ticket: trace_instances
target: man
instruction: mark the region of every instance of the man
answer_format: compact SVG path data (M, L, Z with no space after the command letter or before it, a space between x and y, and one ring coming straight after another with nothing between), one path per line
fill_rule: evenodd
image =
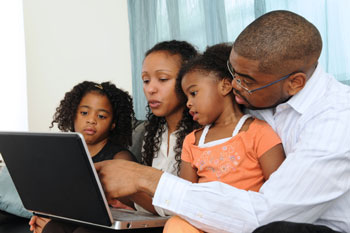
M228 63L228 67L234 78L232 83L237 102L249 108L254 115L267 121L277 132L282 140L286 154L286 159L281 166L262 187L259 192L246 191L218 182L194 184L152 168L125 161L108 161L96 165L108 199L143 191L154 197L153 204L174 213L205 232L250 232L261 226L256 232L350 232L350 88L337 82L333 77L325 73L318 63L322 47L321 37L317 29L303 17L288 11L273 11L262 16L250 24L238 37L234 43ZM173 227L169 222L168 229Z

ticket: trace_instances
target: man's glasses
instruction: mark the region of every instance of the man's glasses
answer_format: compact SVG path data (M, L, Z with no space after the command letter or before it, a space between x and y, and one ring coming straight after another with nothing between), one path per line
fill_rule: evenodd
M288 78L288 77L297 72L294 72L283 77L279 79L261 87L250 90L242 83L241 78L238 77L238 75L233 68L228 59L227 63L227 67L232 77L235 81L238 86L246 91L250 94L252 94L254 92L270 86L278 82Z

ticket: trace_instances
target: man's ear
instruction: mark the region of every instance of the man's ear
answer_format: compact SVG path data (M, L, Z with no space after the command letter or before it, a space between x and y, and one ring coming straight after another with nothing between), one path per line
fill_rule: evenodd
M293 95L297 94L299 91L303 89L306 83L306 78L307 80L306 74L301 72L298 72L298 73L291 75L292 76L288 78L288 84L287 90L288 94L292 96Z
M231 79L225 78L224 79L220 81L220 89L221 93L225 96L232 93L232 86Z

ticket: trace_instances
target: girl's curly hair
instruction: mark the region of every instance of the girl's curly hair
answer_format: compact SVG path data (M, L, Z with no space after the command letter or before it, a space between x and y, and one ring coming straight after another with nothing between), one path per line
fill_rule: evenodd
M182 91L181 82L184 76L189 73L194 72L200 72L205 74L209 74L210 72L214 72L217 79L221 80L226 79L232 80L233 78L229 71L227 67L227 61L230 55L232 47L232 43L222 43L211 46L208 46L204 52L204 53L197 56L193 59L183 65L179 72L178 77L176 81L176 91ZM240 109L243 110L244 106L240 104ZM233 99L233 93L231 93L232 97Z
M147 121L145 125L145 132L146 132L144 140L143 151L141 157L141 161L143 164L151 166L153 159L156 155L160 148L161 141L161 137L165 130L165 126L166 122L165 117L159 117L154 115L148 105L146 108L147 113L146 117ZM157 44L152 48L145 53L145 57L154 52L163 51L167 52L172 55L180 55L181 59L182 65L189 61L191 59L197 56L198 52L192 45L185 41L171 40L173 41L167 41L161 42ZM177 170L180 171L181 154L183 141L186 135L193 131L194 129L198 128L198 123L194 122L191 116L187 107L185 107L182 117L177 126L176 139L177 137L176 144L174 149L175 155L175 159L177 162ZM182 90L176 92L181 102L185 106L186 98Z
M222 79L226 78L232 80L232 76L227 68L227 61L230 55L232 47L232 43L221 43L212 46L208 46L204 52L204 53L191 60L187 63L183 65L179 72L176 86L177 90L182 90L181 83L183 76L194 71L197 71L205 73L215 72L218 79Z
M58 127L62 131L67 132L69 131L74 132L74 122L79 104L85 95L91 92L95 92L107 97L112 105L113 111L113 116L112 123L115 123L116 127L110 132L108 139L120 146L126 148L132 145L132 125L134 118L135 120L132 99L129 93L118 88L113 84L109 82L104 82L100 84L88 81L84 81L74 86L72 90L65 93L63 100L61 100L60 104L56 109L50 128L52 128L56 122Z

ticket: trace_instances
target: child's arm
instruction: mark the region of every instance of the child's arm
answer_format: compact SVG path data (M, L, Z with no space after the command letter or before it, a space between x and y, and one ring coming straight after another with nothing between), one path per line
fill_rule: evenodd
M189 181L193 183L198 183L198 178L197 171L193 166L192 168L191 163L181 160L180 177Z
M285 158L285 154L281 143L276 145L266 152L259 158L259 162L261 166L265 180L267 180L272 173L281 165Z
M35 216L36 215L32 216L29 222L30 227L30 231L33 231L33 233L41 233L46 224L51 220L46 218Z
M126 151L121 151L115 154L113 159L122 159L132 161L136 161L135 158L130 152Z

